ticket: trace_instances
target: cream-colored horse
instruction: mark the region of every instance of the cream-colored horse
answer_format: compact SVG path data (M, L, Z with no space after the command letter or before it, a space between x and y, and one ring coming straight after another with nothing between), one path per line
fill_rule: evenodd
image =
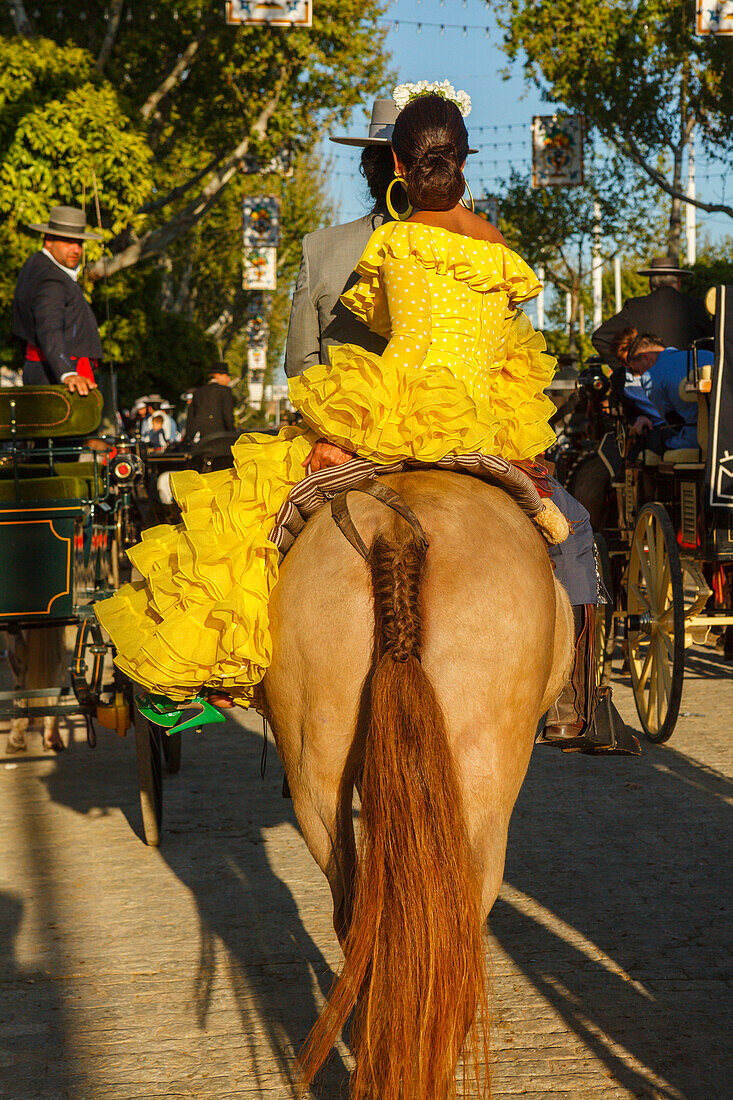
M538 720L559 693L571 663L573 628L568 598L554 579L546 546L531 522L503 492L469 476L428 471L384 478L416 513L430 543L424 561L413 528L383 504L355 492L348 497L352 518L371 552L370 568L342 536L325 507L309 522L285 560L271 603L274 658L261 688L261 702L274 731L303 835L332 890L335 927L345 951L344 969L302 1055L305 1081L311 1080L353 1007L351 1040L356 1062L350 1096L372 1100L442 1100L452 1092L457 1061L474 1019L486 1018L483 924L502 882L509 820L528 765ZM472 1046L476 1096L487 1088L486 1048L481 1036ZM352 799L355 786L361 795L358 855L353 830Z

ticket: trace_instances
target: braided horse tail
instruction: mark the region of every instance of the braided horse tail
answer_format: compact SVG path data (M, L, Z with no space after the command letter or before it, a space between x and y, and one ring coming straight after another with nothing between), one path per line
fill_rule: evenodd
M343 970L301 1054L304 1083L309 1083L327 1056L351 1010L356 1007L350 1035L355 1064L350 1091L351 1100L441 1100L453 1094L457 1062L469 1032L475 1028L463 1075L465 1092L468 1078L474 1078L473 1096L484 1096L488 1087L488 1015L479 880L471 856L460 791L440 703L420 661L421 623L418 602L426 548L412 531L404 543L377 535L370 553L375 615L375 667L371 684L371 721L366 740L361 793L360 847Z

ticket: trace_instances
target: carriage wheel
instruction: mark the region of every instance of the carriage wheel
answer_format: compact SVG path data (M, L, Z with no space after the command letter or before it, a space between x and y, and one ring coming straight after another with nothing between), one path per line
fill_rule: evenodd
M627 585L628 614L627 627L631 679L638 715L647 738L657 744L671 737L678 715L682 691L684 667L684 602L681 564L674 530L666 509L660 503L650 503L640 509L634 531L628 570Z
M160 734L161 744L167 772L172 775L179 772L181 764L181 756L182 734L179 732L168 735L163 729Z
M602 533L595 533L594 538L594 552L600 578L610 602L596 605L595 624L597 665L596 666L596 688L607 686L611 673L611 660L615 642L613 626L614 589L610 558L606 541Z
M135 704L134 713L134 723L141 807L146 845L158 847L162 829L162 778L161 733L158 727L146 719Z

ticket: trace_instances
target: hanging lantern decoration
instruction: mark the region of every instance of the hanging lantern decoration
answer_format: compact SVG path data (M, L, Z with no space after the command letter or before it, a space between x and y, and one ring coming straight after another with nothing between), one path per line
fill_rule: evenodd
M584 182L583 145L584 115L552 115L548 116L534 116L532 126L533 165L532 176L532 186L536 188L551 186L581 186Z
M271 0L263 3L256 0L226 0L226 20L229 25L260 26L264 25L294 27L310 27L312 23L312 0Z

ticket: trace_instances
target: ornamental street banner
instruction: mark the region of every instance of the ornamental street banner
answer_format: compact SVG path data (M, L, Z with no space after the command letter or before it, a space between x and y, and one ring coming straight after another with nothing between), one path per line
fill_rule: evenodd
M250 290L275 290L277 285L277 246L280 235L280 202L275 196L245 197L243 204L243 288Z
M553 115L549 116L534 116L532 126L533 161L532 186L536 188L551 186L581 186L584 182L583 146L584 117L580 115Z
M706 475L707 498L710 506L733 511L733 286L717 287L715 334L715 356L712 371L712 386L710 399L709 436Z
M274 291L277 287L277 248L253 248L245 251L243 262L243 288L247 290L265 290Z
M243 243L245 248L278 247L280 235L280 200L273 196L256 196L243 199Z
M300 27L310 27L312 23L312 0L272 0L262 3L255 0L226 0L226 22L231 25L262 25Z
M265 316L257 316L249 319L246 323L246 331L248 346L254 348L266 348L268 344L269 334L269 325Z
M733 0L697 0L696 25L695 33L699 36L718 35L733 35Z

